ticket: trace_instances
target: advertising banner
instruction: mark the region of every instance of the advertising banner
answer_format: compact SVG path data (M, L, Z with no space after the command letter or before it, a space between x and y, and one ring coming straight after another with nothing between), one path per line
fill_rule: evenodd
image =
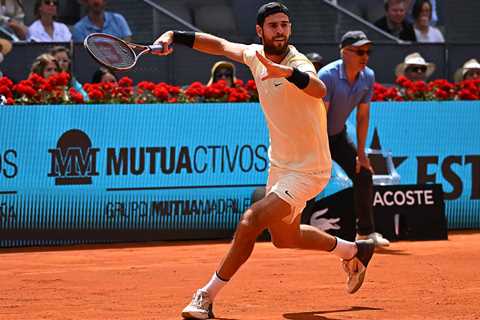
M260 108L257 104L179 104L175 105L141 105L27 106L1 109L0 150L1 154L0 199L0 239L7 240L110 240L152 240L213 238L231 235L240 216L251 203L251 195L255 188L265 184L268 167L267 143L268 135Z
M118 105L73 105L0 107L0 240L49 240L54 239L92 241L100 239L146 240L215 238L231 235L241 214L250 204L253 191L266 183L268 167L268 133L259 104L214 104ZM395 168L401 178L399 183L414 185L441 184L444 190L445 208L449 229L480 228L480 142L478 131L480 120L480 102L441 102L372 103L367 146L373 149L391 151Z
M480 136L479 132L480 114L480 101L450 101L448 102L412 102L390 103L373 103L370 110L370 123L367 146L373 149L388 150L392 152L394 165L401 178L401 184L414 184L418 185L436 183L441 184L443 188L449 229L480 229ZM355 114L351 115L350 122L354 123Z
M375 230L391 241L402 240L442 240L447 239L447 226L444 207L443 192L440 184L429 184L427 185L408 185L374 186L374 198L373 203L375 226ZM303 212L302 217L302 223L309 224L338 237L353 241L356 235L356 219L353 202L353 190L351 187L315 201L311 201Z

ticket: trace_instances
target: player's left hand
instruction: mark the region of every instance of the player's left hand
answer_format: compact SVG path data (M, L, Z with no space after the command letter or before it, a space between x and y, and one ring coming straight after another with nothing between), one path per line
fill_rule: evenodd
M268 59L262 55L261 55L257 50L256 55L259 60L265 67L267 71L266 75L262 77L261 81L262 80L264 80L274 78L285 78L291 76L293 69L290 67L275 63Z
M361 168L362 167L368 170L373 174L373 169L370 163L368 156L364 153L363 154L359 154L356 159L356 173L359 173Z

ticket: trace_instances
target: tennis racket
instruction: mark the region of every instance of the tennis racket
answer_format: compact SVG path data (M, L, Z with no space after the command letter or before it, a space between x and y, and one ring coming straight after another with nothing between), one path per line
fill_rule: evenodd
M127 42L121 39L111 35L102 33L92 33L87 36L84 41L84 46L90 54L96 61L105 66L112 69L121 71L130 69L134 67L141 56L147 53L157 50L162 50L163 46L161 45L151 45L147 46Z

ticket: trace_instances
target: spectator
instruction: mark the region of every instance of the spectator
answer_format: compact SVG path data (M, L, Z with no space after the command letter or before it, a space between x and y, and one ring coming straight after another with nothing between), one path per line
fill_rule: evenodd
M459 82L465 80L469 80L480 79L480 63L475 59L471 59L467 61L466 61L461 68L460 68L455 72L454 77L455 82Z
M81 93L84 98L84 101L88 101L88 96L82 86L77 80L74 76L71 66L71 57L70 50L63 46L55 46L49 50L49 54L51 54L57 61L61 71L67 72L70 76L71 86L76 90Z
M58 4L58 0L36 0L34 7L34 14L37 20L33 22L29 29L29 40L36 42L65 42L70 41L72 36L68 28L65 24L53 21L57 14Z
M90 83L96 83L107 82L105 83L117 82L118 80L114 73L112 72L108 69L104 67L99 67L94 73L92 77L92 82Z
M385 3L385 16L375 22L375 25L386 32L391 34L400 39L406 41L416 41L416 37L413 28L412 24L406 21L406 4L405 0L387 0Z
M31 70L31 74L35 73L36 74L37 74L45 79L58 72L60 72L60 67L56 59L50 54L44 53L46 54L42 54L35 59L32 65Z
M210 85L220 80L226 81L228 87L233 87L236 80L236 75L235 68L234 64L226 61L219 61L214 64L211 70L211 76L207 84Z
M423 57L419 53L415 52L406 56L403 63L398 64L396 68L395 73L397 77L404 76L412 81L426 81L432 74L435 70L435 65L432 63L427 63Z
M432 5L430 0L416 0L412 10L412 15L414 19L414 29L417 41L420 42L441 43L446 42L442 34L438 28L431 26L432 12Z
M28 29L24 23L24 17L25 15L24 10L23 1L19 0L1 0L0 11L0 23L1 31L6 35L10 37L12 41L26 40L28 36Z
M81 0L87 7L87 15L74 25L73 36L73 40L77 42L82 42L88 34L96 32L106 33L123 39L127 41L131 40L132 33L125 19L121 14L107 11L105 11L106 4L106 0Z
M8 40L1 38L0 39L0 63L3 62L4 58L4 56L8 54L12 49L12 43ZM0 70L0 77L4 76L3 75L3 74Z
M437 5L436 0L430 0L431 5L432 9L432 16L430 21L430 25L432 26L436 26L438 24L439 20L439 16L437 13ZM414 23L414 19L412 14L414 3L415 5L416 0L406 0L407 4L407 21L411 22L412 24Z
M314 66L317 72L324 66L324 62L323 57L319 54L315 52L309 52L311 53L307 53L306 56L309 60Z

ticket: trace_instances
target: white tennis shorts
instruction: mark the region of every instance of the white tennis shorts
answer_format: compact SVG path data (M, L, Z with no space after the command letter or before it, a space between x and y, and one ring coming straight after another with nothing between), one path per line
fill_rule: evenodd
M331 171L327 171L313 174L283 169L277 167L271 166L269 170L268 182L266 189L266 195L273 192L286 202L289 203L292 209L291 214L281 220L290 225L294 220L302 212L306 205L306 202L319 194L329 182Z

